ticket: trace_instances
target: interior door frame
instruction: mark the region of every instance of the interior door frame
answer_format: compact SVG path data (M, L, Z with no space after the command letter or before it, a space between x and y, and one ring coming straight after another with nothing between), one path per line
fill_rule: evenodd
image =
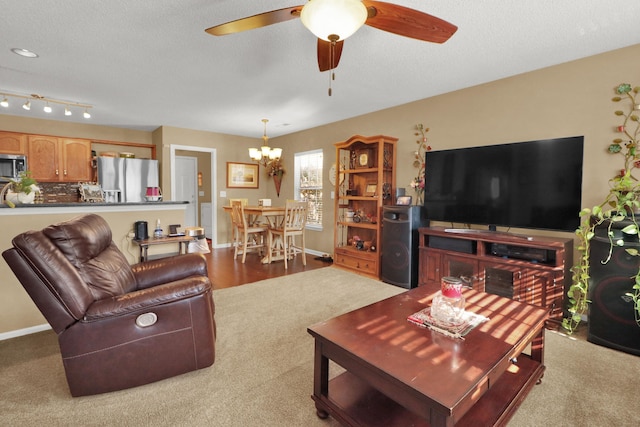
M211 247L217 247L217 200L215 196L217 193L217 182L216 178L217 164L216 160L217 156L216 149L194 146L177 145L171 144L170 147L170 165L171 171L170 175L171 179L171 195L175 194L176 185L175 178L175 164L176 150L180 150L209 153L210 154L211 180L211 202L212 206L211 213L212 235Z
M201 220L198 222L200 205L199 198L199 191L197 183L197 173L199 169L198 161L198 157L188 156L183 156L177 155L175 157L176 161L179 159L190 163L190 166L193 166L193 171L192 180L191 184L193 185L194 193L195 204L193 212L195 219L193 226L201 226ZM174 188L172 188L172 197L175 201L177 192L174 192ZM188 225L188 220L184 222ZM175 171L178 169L173 169L171 170ZM175 173L171 175L175 177Z

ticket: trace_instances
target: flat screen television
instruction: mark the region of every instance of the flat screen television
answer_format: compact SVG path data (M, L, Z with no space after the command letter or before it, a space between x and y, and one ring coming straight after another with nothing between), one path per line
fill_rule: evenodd
M566 231L574 231L579 225L579 213L581 209L581 200L584 136L572 137L426 152L426 172L424 204L427 218L434 221L468 224L488 225L490 230L495 230L495 226Z

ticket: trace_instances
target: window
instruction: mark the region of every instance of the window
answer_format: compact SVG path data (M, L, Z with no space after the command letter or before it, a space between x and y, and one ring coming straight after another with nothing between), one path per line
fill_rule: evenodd
M307 227L322 230L322 224L323 198L322 196L323 174L323 150L314 150L295 154L295 165L294 178L295 182L294 189L295 198L298 200L304 200L309 202L309 211L307 219Z

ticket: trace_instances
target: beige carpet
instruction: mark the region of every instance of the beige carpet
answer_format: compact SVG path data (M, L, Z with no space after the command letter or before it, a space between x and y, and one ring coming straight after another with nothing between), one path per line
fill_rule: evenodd
M311 398L313 367L313 341L306 331L307 326L405 290L330 267L236 287L214 291L218 332L216 361L213 367L134 389L102 395L74 399L69 394L54 334L50 331L0 342L0 425L15 426L272 426L338 426L334 419L318 420ZM638 403L640 358L611 350L580 340L570 339L555 333L547 333L546 370L542 385L536 385L508 426L639 426Z

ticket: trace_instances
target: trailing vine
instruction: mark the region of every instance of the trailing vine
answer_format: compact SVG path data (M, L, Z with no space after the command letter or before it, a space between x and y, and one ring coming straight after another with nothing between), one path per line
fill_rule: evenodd
M615 246L623 246L625 241L614 236L613 225L625 221L631 222L621 230L626 236L633 237L640 245L640 228L635 215L640 211L640 183L632 174L633 170L640 167L640 157L638 149L638 137L640 133L640 121L638 115L640 105L636 100L640 87L633 87L625 83L616 87L617 96L612 98L612 102L630 101L630 105L626 112L621 110L615 111L615 115L624 117L623 123L615 129L627 138L615 138L608 148L610 154L622 154L624 158L624 167L617 176L610 180L610 189L604 201L591 209L585 208L579 214L581 221L576 233L577 239L577 250L581 253L578 262L572 267L572 283L567 293L569 304L568 308L569 316L563 319L563 327L572 333L579 324L587 311L590 279L591 244L596 228L606 226L610 247L608 255L601 263L609 263ZM640 267L633 278L632 291L625 294L633 303L633 309L636 322L640 327ZM635 248L624 248L629 255L640 256L640 252Z

